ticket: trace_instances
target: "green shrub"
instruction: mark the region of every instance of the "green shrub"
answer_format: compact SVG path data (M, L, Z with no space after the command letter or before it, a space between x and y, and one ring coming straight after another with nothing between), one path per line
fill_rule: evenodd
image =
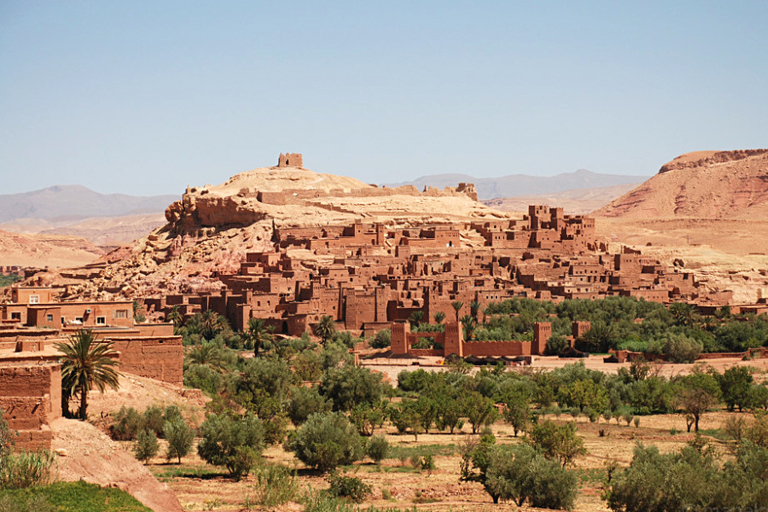
M141 430L137 436L134 448L134 452L137 459L145 464L155 456L156 456L159 450L159 445L154 431L150 430Z
M132 407L127 408L123 405L115 415L114 422L110 429L111 437L116 440L134 440L139 432L142 418L140 413Z
M201 439L198 445L198 454L207 462L214 465L225 466L230 475L236 480L248 474L258 459L264 446L264 428L261 420L249 412L243 418L234 418L225 413L209 415L200 428Z
M383 329L377 333L373 339L370 344L372 348L377 349L382 349L391 346L391 329Z
M168 442L168 447L166 457L169 461L173 458L177 458L180 465L181 458L185 456L190 452L194 438L194 432L189 426L183 418L180 416L164 422L164 434L165 438Z
M389 442L385 436L376 435L369 439L366 446L366 454L378 465L382 460L387 458L390 450Z
M329 492L332 496L340 498L346 498L356 503L361 503L368 496L372 493L371 487L363 482L360 478L342 475L336 472L332 472L328 477L328 481L330 484Z
M8 453L0 458L0 489L18 489L47 484L51 481L52 468L55 461L53 454L44 449L36 451L22 451L18 453Z
M164 424L164 412L162 408L156 405L152 405L146 408L142 416L141 425L141 429L151 430L158 437L162 437Z
M268 464L256 467L254 471L256 479L254 499L257 504L264 507L275 507L295 500L299 494L300 488L295 472L284 466L277 464Z
M286 447L289 451L293 451L302 462L321 471L328 471L340 465L346 465L362 458L364 453L362 440L354 426L340 413L316 413L309 417L303 425L289 437Z
M357 508L352 505L348 500L337 498L330 495L330 493L325 492L309 491L303 501L305 507L303 512L359 512Z

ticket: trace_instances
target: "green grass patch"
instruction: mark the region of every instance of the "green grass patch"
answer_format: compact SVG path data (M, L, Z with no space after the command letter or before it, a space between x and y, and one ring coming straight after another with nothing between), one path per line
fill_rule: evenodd
M209 466L183 466L165 467L151 466L150 468L157 479L164 482L177 478L187 478L210 479L227 476L225 472L218 468L214 468Z
M440 444L435 444L433 445L405 446L390 446L389 459L398 459L401 455L404 456L409 457L413 455L432 455L433 457L438 456L453 456L456 452L456 448L454 444L448 444L444 445Z
M579 468L571 470L576 474L579 479L580 486L601 485L607 478L607 470L603 468Z
M711 437L721 441L727 441L732 439L724 430L718 429L699 429L699 435Z
M110 512L151 512L151 510L124 491L114 488L103 488L97 485L79 482L59 482L49 485L20 489L0 491L0 510L7 510L15 512Z

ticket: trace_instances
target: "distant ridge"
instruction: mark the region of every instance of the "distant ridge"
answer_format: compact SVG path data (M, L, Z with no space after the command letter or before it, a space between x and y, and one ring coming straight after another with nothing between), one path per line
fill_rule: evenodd
M25 193L0 195L0 222L8 222L18 219L29 218L49 220L73 220L96 217L109 217L163 212L167 205L178 199L178 195L142 196L135 196L120 194L101 194L81 185L59 185Z
M386 185L391 186L413 185L420 189L427 186L442 188L446 186L455 186L460 182L470 182L475 184L479 199L485 200L498 198L550 194L576 189L601 188L612 187L617 185L638 184L647 180L649 176L641 176L595 173L585 169L580 169L574 172L562 173L554 176L544 177L521 174L516 174L492 178L479 178L464 174L443 174L424 176L412 181Z

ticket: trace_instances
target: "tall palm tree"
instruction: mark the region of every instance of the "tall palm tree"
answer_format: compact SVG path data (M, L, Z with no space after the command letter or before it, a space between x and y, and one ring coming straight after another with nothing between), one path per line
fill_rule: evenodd
M166 321L171 321L174 325L174 333L183 325L184 321L184 317L180 309L180 305L174 305L171 309L166 316Z
M186 357L187 362L191 364L206 365L215 370L222 371L225 369L226 365L222 355L221 348L214 342L203 341L202 343L193 347L189 352Z
M477 323L478 319L478 314L481 307L481 303L477 300L473 300L470 304L471 315Z
M60 360L62 367L62 399L65 413L69 413L68 404L70 396L80 395L80 407L77 416L82 420L87 419L87 404L88 392L95 386L102 394L108 386L116 390L119 388L119 378L120 374L115 368L120 364L116 359L118 353L113 350L113 342L97 342L95 333L89 329L81 329L69 337L67 343L58 343L54 346L62 353Z
M320 320L317 325L315 330L317 335L321 337L324 345L332 338L336 331L335 322L331 316L325 314Z
M456 317L456 321L459 322L460 313L461 309L464 305L462 301L456 301L452 302L451 305L455 312Z
M273 341L273 336L274 326L267 326L264 319L253 318L248 321L248 328L244 333L245 339L253 344L255 357L259 355L260 348L266 343Z

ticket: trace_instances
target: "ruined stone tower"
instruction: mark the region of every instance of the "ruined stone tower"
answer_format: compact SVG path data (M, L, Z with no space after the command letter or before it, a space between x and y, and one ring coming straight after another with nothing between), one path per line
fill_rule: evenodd
M289 153L283 154L281 153L279 157L278 163L277 167L303 167L303 158L301 153Z

